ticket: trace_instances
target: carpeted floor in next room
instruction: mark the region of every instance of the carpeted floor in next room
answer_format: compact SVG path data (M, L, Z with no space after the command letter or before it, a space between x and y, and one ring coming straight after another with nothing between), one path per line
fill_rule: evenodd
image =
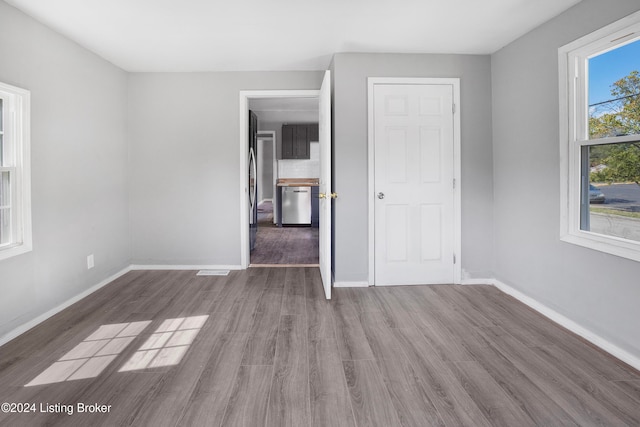
M319 256L319 232L318 228L301 226L285 227L277 227L273 222L273 204L268 201L260 204L258 208L258 230L256 246L250 255L250 261L252 265L311 265L318 264Z

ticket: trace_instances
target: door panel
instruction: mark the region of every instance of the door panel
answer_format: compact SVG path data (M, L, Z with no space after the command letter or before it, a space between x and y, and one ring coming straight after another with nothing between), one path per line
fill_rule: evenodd
M453 255L454 241L454 155L453 86L448 84L418 85L387 84L374 86L374 153L375 223L374 227L375 251L375 285L453 283L454 275Z
M441 245L442 237L442 206L434 205L421 205L421 211L420 226L421 232L421 261L432 261L441 259L442 255L442 249Z
M407 182L408 141L407 128L389 128L387 131L387 139L389 143L387 145L387 155L389 159L387 163L388 171L388 176L389 182L396 184L405 183Z
M440 159L441 161L442 134L438 128L432 128L420 127L420 158L421 164L420 171L422 183L438 183L442 180Z
M331 77L330 71L326 71L322 83L319 98L319 122L320 168L319 193L327 195L319 201L319 259L320 271L326 298L331 299L332 276L331 261L331 205L333 200L330 196L332 192L331 174Z
M387 205L386 208L386 259L388 263L399 262L408 262L408 257L409 231L407 228L409 217L409 205Z

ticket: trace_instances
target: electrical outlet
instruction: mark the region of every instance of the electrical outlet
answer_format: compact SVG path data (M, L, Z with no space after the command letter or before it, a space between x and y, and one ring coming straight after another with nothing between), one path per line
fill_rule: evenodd
M94 268L94 256L95 255L91 254L87 256L87 269L91 269Z

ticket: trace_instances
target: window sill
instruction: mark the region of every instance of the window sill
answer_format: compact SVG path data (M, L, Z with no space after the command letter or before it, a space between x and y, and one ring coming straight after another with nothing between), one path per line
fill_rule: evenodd
M640 261L640 242L636 243L628 240L614 238L588 232L580 231L579 232L569 233L561 237L561 241L617 256L635 261Z
M14 257L32 251L32 244L21 243L21 244L8 245L0 248L0 261Z

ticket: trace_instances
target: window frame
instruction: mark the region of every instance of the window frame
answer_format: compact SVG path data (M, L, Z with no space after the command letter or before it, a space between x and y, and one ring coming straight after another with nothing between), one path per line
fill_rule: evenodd
M617 21L559 48L558 52L559 66L560 140L560 240L640 262L640 242L581 230L580 211L581 207L582 169L581 164L582 148L586 146L640 141L640 135L635 135L601 138L590 140L588 134L589 107L588 102L588 62L590 58L638 40L640 36L640 11Z
M10 177L10 187L11 195L9 209L11 220L11 241L0 246L0 261L28 252L32 250L31 201L30 146L30 91L0 82L0 97L3 101L3 145L9 159L8 164L0 165L0 172L8 172Z

